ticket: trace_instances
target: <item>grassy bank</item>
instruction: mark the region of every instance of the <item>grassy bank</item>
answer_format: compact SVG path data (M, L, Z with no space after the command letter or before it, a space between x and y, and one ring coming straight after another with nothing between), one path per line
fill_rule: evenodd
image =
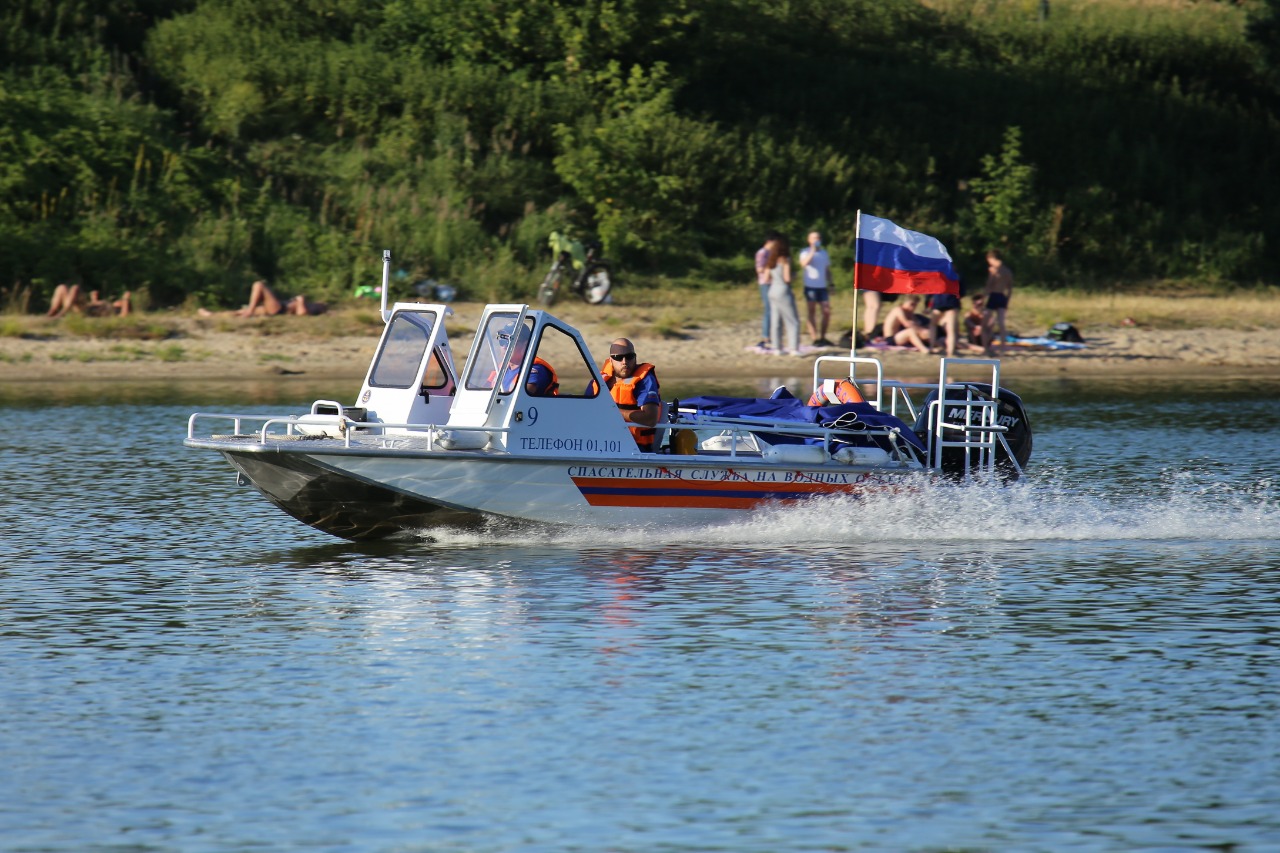
M1280 329L1280 291L1248 291L1226 294L1146 295L1017 289L1009 315L1010 332L1026 335L1040 334L1056 322L1071 322L1083 331L1134 326L1158 330L1205 329L1237 330ZM369 303L346 304L318 317L271 317L246 320L227 316L203 317L184 311L157 311L126 318L93 318L74 315L60 319L14 314L0 316L0 337L53 341L90 340L150 342L173 341L209 333L230 333L266 339L285 336L321 341L343 337L376 337L382 324L377 310ZM555 305L552 311L570 323L598 324L619 336L678 339L702 329L748 323L760 316L761 307L755 286L693 290L659 282L649 288L627 287L619 290L613 306L591 306L571 300ZM469 335L483 305L477 302L460 302L453 305L458 315L448 323L454 336ZM851 328L854 298L846 288L832 295L833 330Z
M1008 315L1010 331L1026 335L1039 334L1057 322L1070 322L1081 328L1114 328L1128 325L1126 319L1141 327L1170 330L1202 328L1241 330L1280 328L1280 291L1273 290L1210 294L1168 295L1017 289ZM650 334L663 335L714 322L736 323L760 316L761 307L755 286L745 285L735 289L693 291L659 286L651 289L618 291L619 302L636 308ZM833 328L843 329L851 327L853 306L852 292L841 288L832 297ZM569 303L556 309L566 319L591 315L593 307ZM799 304L803 322L806 306Z

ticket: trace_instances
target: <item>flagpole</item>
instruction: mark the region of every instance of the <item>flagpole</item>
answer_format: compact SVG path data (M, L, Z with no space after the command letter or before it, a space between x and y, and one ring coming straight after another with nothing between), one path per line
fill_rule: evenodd
M860 208L856 213L854 253L853 288L852 326L851 337L851 357L856 356L857 342L859 289L858 288L858 253L861 217L860 218Z

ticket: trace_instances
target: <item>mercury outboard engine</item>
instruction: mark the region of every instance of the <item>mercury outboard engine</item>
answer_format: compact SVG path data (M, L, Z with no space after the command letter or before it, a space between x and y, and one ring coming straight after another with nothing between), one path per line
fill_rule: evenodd
M996 444L995 465L998 476L1005 482L1017 480L1020 469L1025 469L1031 454L1033 441L1031 423L1021 400L1015 393L1000 387L997 397L996 422L1007 429L1004 435L1005 442ZM973 383L957 383L946 389L946 401L957 401L944 410L944 420L959 422L964 419L963 402L969 399L991 400L991 384ZM979 450L947 446L942 453L941 466L944 473L956 477L963 477L966 471L976 469L979 461ZM936 389L926 398L914 428L917 435L931 447L929 415L932 403L938 398ZM981 409L970 409L970 423L977 424ZM965 457L967 452L969 456L967 469Z

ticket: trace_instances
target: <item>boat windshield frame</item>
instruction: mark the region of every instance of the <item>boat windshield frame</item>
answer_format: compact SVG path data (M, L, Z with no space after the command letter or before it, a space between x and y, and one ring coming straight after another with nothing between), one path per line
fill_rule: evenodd
M534 319L522 311L490 313L477 333L478 340L467 363L463 387L470 391L493 391L499 377L503 378L497 393L510 394L519 386L519 379L523 373L535 327Z
M419 382L423 360L428 347L432 344L440 318L434 310L419 311L395 311L389 321L369 372L368 385L375 388L391 388L400 389L412 387Z

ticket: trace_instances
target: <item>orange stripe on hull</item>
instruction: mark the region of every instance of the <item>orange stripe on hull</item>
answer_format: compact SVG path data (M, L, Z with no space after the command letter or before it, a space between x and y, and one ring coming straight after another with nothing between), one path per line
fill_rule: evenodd
M689 480L677 478L634 479L612 478L572 477L573 481L589 505L605 507L677 507L745 510L769 502L788 502L833 495L858 495L871 491L897 490L898 486L864 475L846 475L857 477L856 482L832 483L816 481L813 476L799 472L785 472L794 479L782 482L766 481L753 482L744 478L714 481Z

